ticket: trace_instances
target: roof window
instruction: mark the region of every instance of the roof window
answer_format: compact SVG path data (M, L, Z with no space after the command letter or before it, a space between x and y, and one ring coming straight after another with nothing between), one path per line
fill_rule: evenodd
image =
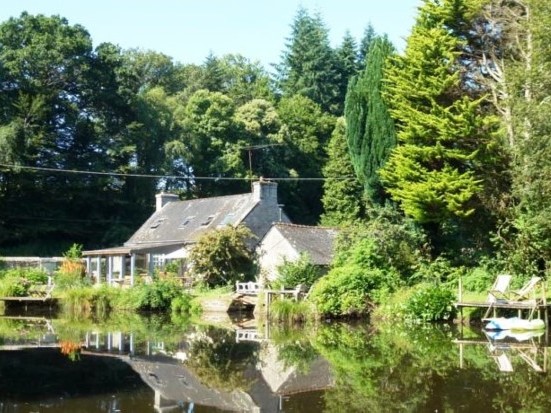
M210 215L212 216L208 216L205 220L206 221L201 222L201 226L207 226L211 223L214 218L214 215Z
M165 218L161 218L156 220L150 225L150 228L154 229L158 227L162 224L162 222L166 220Z
M179 228L183 228L189 224L195 217L193 216L188 216L186 217L185 217L181 223L180 222Z

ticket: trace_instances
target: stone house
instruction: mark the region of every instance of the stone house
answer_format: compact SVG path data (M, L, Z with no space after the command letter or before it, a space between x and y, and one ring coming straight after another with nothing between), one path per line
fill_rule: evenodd
M335 242L338 231L334 228L310 226L298 225L282 222L278 222L273 225L261 241L257 248L259 264L261 275L266 281L274 281L277 277L277 267L284 263L284 260L291 261L295 261L303 254L307 254L313 264L328 267L333 259Z
M83 252L87 266L87 275L95 277L97 283L103 279L110 283L122 283L126 276L132 285L138 268L145 269L150 275L156 267L163 266L167 261L186 257L190 249L204 233L228 225L237 226L241 224L249 228L256 238L250 242L253 249L264 236L274 222L290 222L277 200L277 183L262 180L252 183L252 192L241 194L180 201L175 194L161 193L156 195L156 210L130 238L124 245L117 247Z

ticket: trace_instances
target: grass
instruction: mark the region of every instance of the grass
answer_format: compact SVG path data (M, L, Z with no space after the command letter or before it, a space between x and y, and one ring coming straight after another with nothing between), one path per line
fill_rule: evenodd
M310 318L314 313L312 304L306 300L298 301L290 299L278 299L271 303L269 311L269 320L281 323L298 323L303 322Z

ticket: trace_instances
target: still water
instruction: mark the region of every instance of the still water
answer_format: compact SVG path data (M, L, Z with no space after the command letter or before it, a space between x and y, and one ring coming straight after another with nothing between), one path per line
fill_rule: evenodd
M257 325L254 320L230 320L214 325L208 322L190 324L187 320L129 314L100 321L20 314L0 317L0 413L61 412L65 413L233 412L439 412L551 412L551 382L548 372L548 347L545 333L487 335L482 330L445 326L421 326L325 323L293 329L286 329Z

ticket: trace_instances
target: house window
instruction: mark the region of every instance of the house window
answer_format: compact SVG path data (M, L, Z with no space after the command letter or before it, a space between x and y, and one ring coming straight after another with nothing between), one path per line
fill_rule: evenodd
M152 256L153 266L155 268L159 268L164 267L165 263L165 255L163 254L155 254Z
M205 221L201 222L202 227L203 226L207 226L211 223L214 218L214 215L210 215L212 216L208 216Z

